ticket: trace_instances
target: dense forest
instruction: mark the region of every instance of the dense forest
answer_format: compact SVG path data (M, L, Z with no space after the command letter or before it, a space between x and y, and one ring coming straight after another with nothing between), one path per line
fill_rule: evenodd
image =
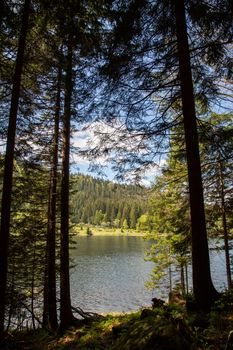
M14 330L40 327L50 332L63 332L78 322L75 316L70 293L70 262L69 255L71 226L79 223L99 225L106 227L145 230L153 242L149 258L155 262L155 276L163 276L163 268L169 268L172 259L180 270L181 293L186 294L185 275L191 274L193 298L200 312L209 312L222 295L213 284L210 268L208 237L221 236L224 244L228 284L228 290L232 288L230 245L232 233L232 160L233 144L232 113L233 109L232 60L233 25L232 1L224 0L114 0L110 1L52 0L2 0L1 4L0 25L0 141L1 220L0 225L0 337L2 342ZM116 182L103 181L79 174L72 174L71 161L75 153L86 159L98 175L108 165L116 174ZM156 176L150 192L141 186L123 184L131 182L139 184L146 172ZM90 140L82 146L87 134ZM191 273L186 267L191 264Z
M147 201L149 189L141 186L113 183L115 182L98 179L85 175L78 174L71 177L72 188L71 193L71 199L70 203L71 207L71 216L70 216L72 223L82 223L120 228L130 228L135 229L136 227L140 228L140 222L139 218L148 211L147 206Z

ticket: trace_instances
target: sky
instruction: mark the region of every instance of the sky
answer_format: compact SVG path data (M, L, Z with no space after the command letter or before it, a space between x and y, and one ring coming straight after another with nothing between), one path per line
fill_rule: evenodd
M86 149L90 141L91 146L97 145L99 140L94 133L94 128L86 129L84 130L75 131L73 135L71 144L74 149L78 148L82 150ZM78 151L71 151L71 169L72 173L77 173L77 172L90 175L94 177L98 177L97 172L90 170L90 161L86 158L82 157ZM158 167L158 163L153 167L146 171L143 177L140 184L148 187L152 185L154 181L156 176L159 172L159 166L164 165L166 161L165 158L159 161L159 165ZM101 166L101 170L103 171L103 179L114 181L116 181L115 177L116 173L111 169L111 165L106 158L102 156L98 158L98 162Z

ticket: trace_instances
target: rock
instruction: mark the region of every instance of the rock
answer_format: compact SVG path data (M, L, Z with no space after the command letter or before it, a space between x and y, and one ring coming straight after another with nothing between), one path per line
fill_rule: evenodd
M113 339L116 339L120 337L122 333L126 328L125 325L120 325L116 326L113 326L112 329L112 333Z
M191 343L188 338L187 340L186 338L182 331L179 331L174 324L165 319L161 318L161 319L156 322L155 321L155 326L154 331L152 335L147 343L145 348L142 349L144 350L180 350L187 350L191 349Z
M164 303L165 303L164 300L159 299L157 298L153 298L152 301L152 308L158 308L163 307Z
M140 319L142 320L146 318L151 316L153 317L155 316L154 312L150 309L143 309L141 312L141 314Z

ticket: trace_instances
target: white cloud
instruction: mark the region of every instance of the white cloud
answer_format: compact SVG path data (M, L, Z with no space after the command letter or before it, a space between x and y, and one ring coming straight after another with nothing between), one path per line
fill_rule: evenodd
M136 136L132 138L133 137L127 137L127 133L131 136L133 135L126 131L124 126L116 122L116 127L111 126L106 124L102 122L97 122L86 126L79 130L74 132L72 140L72 146L77 149L82 151L99 146L101 147L105 147L105 144L100 145L100 138L99 133L102 135L106 134L107 136L106 143L109 138L116 140L119 136L119 130L122 137L117 144L118 147L121 147L130 152L139 141L140 143L140 138ZM159 174L161 167L166 163L166 159L158 159L155 165L151 165L149 169L145 170L141 183L146 186L150 186L154 181L155 177ZM87 174L90 163L88 159L79 154L79 152L74 150L71 155L71 159L74 168L82 169ZM103 168L106 173L107 177L113 178L114 175L111 169L111 166L107 156L102 155L95 159L99 166ZM142 147L142 148L138 150L138 154L146 154L146 149ZM130 174L127 179L132 179Z

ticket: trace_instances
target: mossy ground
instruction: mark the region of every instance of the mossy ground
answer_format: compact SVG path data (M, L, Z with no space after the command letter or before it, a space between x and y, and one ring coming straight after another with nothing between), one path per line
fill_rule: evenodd
M229 332L233 329L233 297L228 296L221 299L215 306L209 314L203 314L197 311L187 312L184 306L180 305L166 305L165 307L152 309L145 309L131 314L113 315L107 315L103 317L90 319L81 321L77 327L72 327L66 331L63 335L52 335L42 329L25 333L17 333L9 336L3 349L13 350L86 350L90 349L99 350L187 350L202 350L200 349L217 350L226 349L226 345Z

